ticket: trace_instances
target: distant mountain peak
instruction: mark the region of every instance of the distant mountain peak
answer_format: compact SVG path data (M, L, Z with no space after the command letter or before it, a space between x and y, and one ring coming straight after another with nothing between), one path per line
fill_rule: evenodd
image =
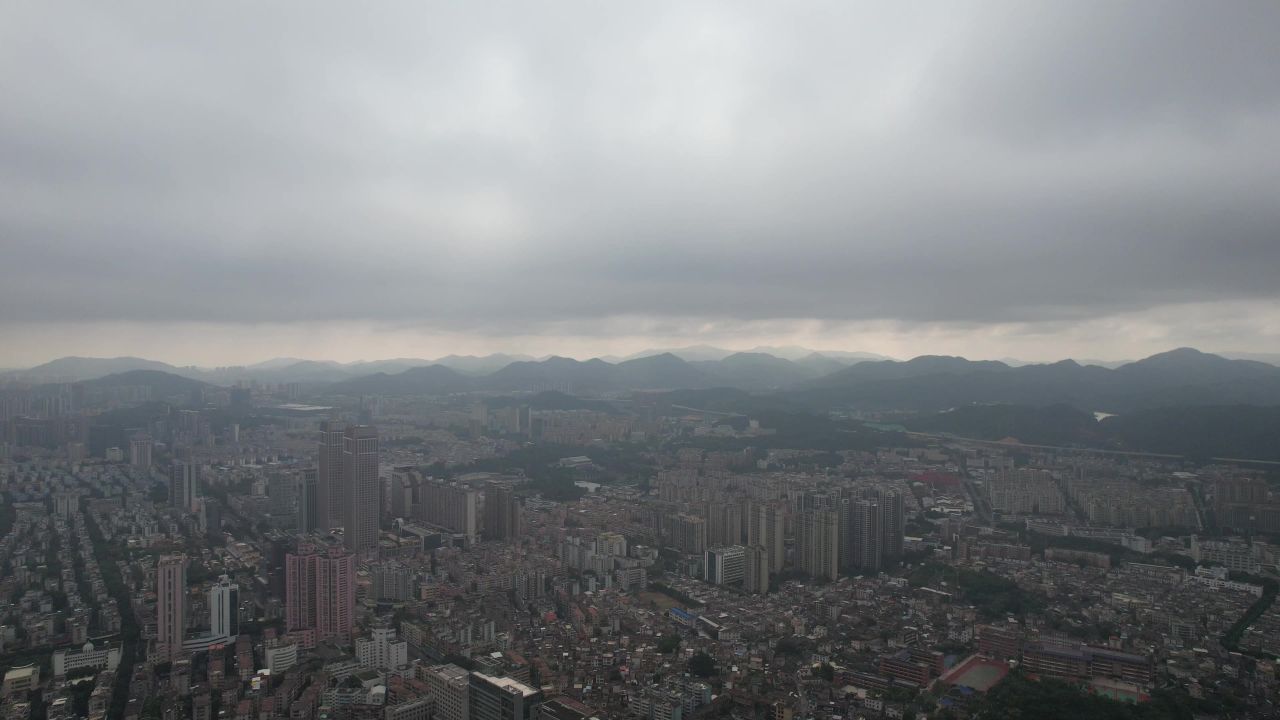
M627 360L617 364L621 365L624 364L653 363L684 364L686 361L671 352L664 352L658 354ZM593 359L599 360L597 357Z
M1211 357L1218 358L1218 356L1207 353L1191 347L1179 347L1164 352L1155 354L1144 359L1146 360L1165 359L1201 359Z

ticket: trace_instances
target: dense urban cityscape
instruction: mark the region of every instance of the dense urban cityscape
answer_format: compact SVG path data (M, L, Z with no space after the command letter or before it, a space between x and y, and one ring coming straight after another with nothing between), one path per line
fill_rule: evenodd
M380 2L0 0L0 720L1280 720L1280 0L804 0Z
M1272 716L1279 688L1280 607L1275 606L1280 510L1274 465L1122 450L1058 447L912 431L901 412L779 412L764 401L758 414L687 406L688 391L638 390L578 396L544 388L546 377L516 391L348 395L344 384L240 382L222 386L149 369L76 380L38 377L56 367L10 376L0 395L0 444L3 706L4 718L515 720L611 718L636 720L981 717L993 704L1055 701L1118 717ZM776 396L709 388L707 405L726 392L747 402Z

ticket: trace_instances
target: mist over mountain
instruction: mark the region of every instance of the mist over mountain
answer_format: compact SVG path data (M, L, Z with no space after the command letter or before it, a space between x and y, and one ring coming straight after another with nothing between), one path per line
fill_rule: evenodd
M1064 404L1083 409L1118 413L1140 408L1179 405L1234 404L1280 404L1280 368L1247 360L1230 360L1184 347L1112 369L1080 364L1070 360L1049 364L1012 367L999 361L969 361L962 358L925 356L905 362L862 363L807 383L795 394L812 407L845 406L866 409L939 410L974 403L1003 403L1019 405L1043 405Z
M1251 360L1265 363L1273 365L1280 366L1280 353L1260 353L1238 352L1225 352L1216 354L1229 359L1236 359Z
M797 361L815 355L820 355L845 365L866 360L885 360L892 359L887 356L868 352L832 350L819 350L798 346L759 346L744 350L735 350L704 344L676 348L648 349L620 357L603 355L601 359L611 362L618 362L665 354L670 354L690 362L716 362L737 354L757 355L762 354L786 360Z
M176 374L183 374L181 369L167 363L135 357L95 358L70 356L56 359L28 369L11 371L6 375L15 378L63 379L69 381L81 381L134 370L154 370Z
M1066 360L1055 363L1014 367L998 361L972 361L958 357L924 356L905 361L868 361L827 372L834 364L821 356L792 361L761 353L735 353L717 361L686 361L670 353L614 363L596 359L585 361L556 357L540 361L516 361L490 374L473 376L468 384L456 376L437 386L448 392L478 391L499 392L555 390L577 394L618 393L639 390L731 388L757 394L773 394L815 411L834 409L933 411L973 404L1066 405L1086 411L1125 412L1143 408L1185 405L1280 404L1280 368L1251 361L1231 360L1190 349L1178 349L1113 369ZM354 380L341 386L345 392L356 386L379 393L423 392L413 375L389 375Z
M77 382L133 370L156 370L215 384L230 385L242 382L324 384L380 373L395 374L414 368L438 364L469 374L486 374L502 368L514 361L531 361L533 357L525 355L492 354L485 356L467 356L449 355L436 360L416 358L400 358L346 363L283 357L243 366L212 367L178 366L163 362L134 357L103 358L75 357L60 358L31 368L0 371L0 379L40 382Z
M158 370L131 370L85 381L85 387L102 390L135 387L144 387L149 389L153 398L157 398L189 395L193 391L198 391L211 386L207 383Z
M182 399L211 386L241 383L246 373L301 385L306 397L338 402L351 397L443 396L482 392L499 405L516 401L543 409L606 409L635 391L644 391L673 411L707 411L759 418L786 417L787 427L804 426L803 416L825 417L828 410L916 413L904 421L909 430L991 440L1014 439L1022 443L1220 457L1280 459L1274 440L1280 426L1280 367L1253 360L1230 359L1188 348L1179 348L1113 368L1070 361L1014 366L1004 362L927 355L905 361L875 360L849 364L815 353L793 360L758 352L731 353L717 360L687 361L670 352L615 362L557 357L510 360L508 356L442 358L457 367L439 363L402 367L425 360L405 359L342 364L309 360L266 362L253 368L184 369L141 358L65 358L6 376L12 382L54 375L62 379L118 370L79 381L96 393L146 387L150 399ZM1115 413L1099 423L1094 412Z
M412 368L393 374L380 372L335 383L325 389L325 393L341 395L439 395L470 391L477 388L473 379L443 365L432 365Z
M433 362L465 374L480 375L492 373L514 362L520 362L535 361L534 357L527 355L492 354L483 356L461 355L449 355L439 359Z
M582 360L556 356L538 360L501 355L479 357L449 356L438 362L404 359L343 364L305 360L285 364L269 361L253 368L185 369L141 358L65 358L4 376L8 380L85 380L143 369L221 386L250 381L301 384L317 394L447 394L465 392L535 392L553 390L574 394L615 394L638 390L733 388L749 392L785 395L788 401L820 412L828 409L934 411L974 404L1001 404L1035 406L1066 405L1083 410L1119 413L1154 407L1210 405L1280 405L1280 367L1257 361L1229 359L1183 347L1111 369L1065 360L1054 363L1013 366L1003 362L947 356L922 356L905 361L867 360L850 365L814 352L795 361L762 352L731 353L717 360L687 361L670 352L611 363L598 358Z
M843 367L838 361L831 361L826 365L814 360L804 363L796 362L761 352L744 352L730 355L720 360L695 363L698 367L716 378L720 383L728 386L753 390L774 390L790 387L804 381L820 377Z
M718 361L734 353L735 351L709 345L695 345L680 348L658 349L647 349L624 356L613 358L600 358L613 362L618 362L663 354L671 354L690 362Z

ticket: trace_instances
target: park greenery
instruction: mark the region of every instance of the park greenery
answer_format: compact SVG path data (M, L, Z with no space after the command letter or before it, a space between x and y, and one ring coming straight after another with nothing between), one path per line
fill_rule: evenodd
M1147 702L1132 704L1097 696L1071 683L1048 678L1032 679L1021 673L1013 673L990 691L973 708L972 717L980 717L986 720L1076 720L1084 718L1091 720L1190 720L1195 716L1188 699L1157 690Z
M1020 588L1015 582L986 571L946 566L935 562L928 562L914 568L908 578L913 587L930 587L959 595L962 600L975 607L983 617L990 619L1025 615L1030 612L1045 608L1045 598L1039 594Z

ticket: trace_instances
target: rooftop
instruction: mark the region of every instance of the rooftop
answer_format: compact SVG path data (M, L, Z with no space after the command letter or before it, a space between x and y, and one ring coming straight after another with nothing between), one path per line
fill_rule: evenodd
M497 677L489 676L479 672L473 674L493 685L509 692L519 692L525 697L532 696L540 691L512 678L506 677Z

